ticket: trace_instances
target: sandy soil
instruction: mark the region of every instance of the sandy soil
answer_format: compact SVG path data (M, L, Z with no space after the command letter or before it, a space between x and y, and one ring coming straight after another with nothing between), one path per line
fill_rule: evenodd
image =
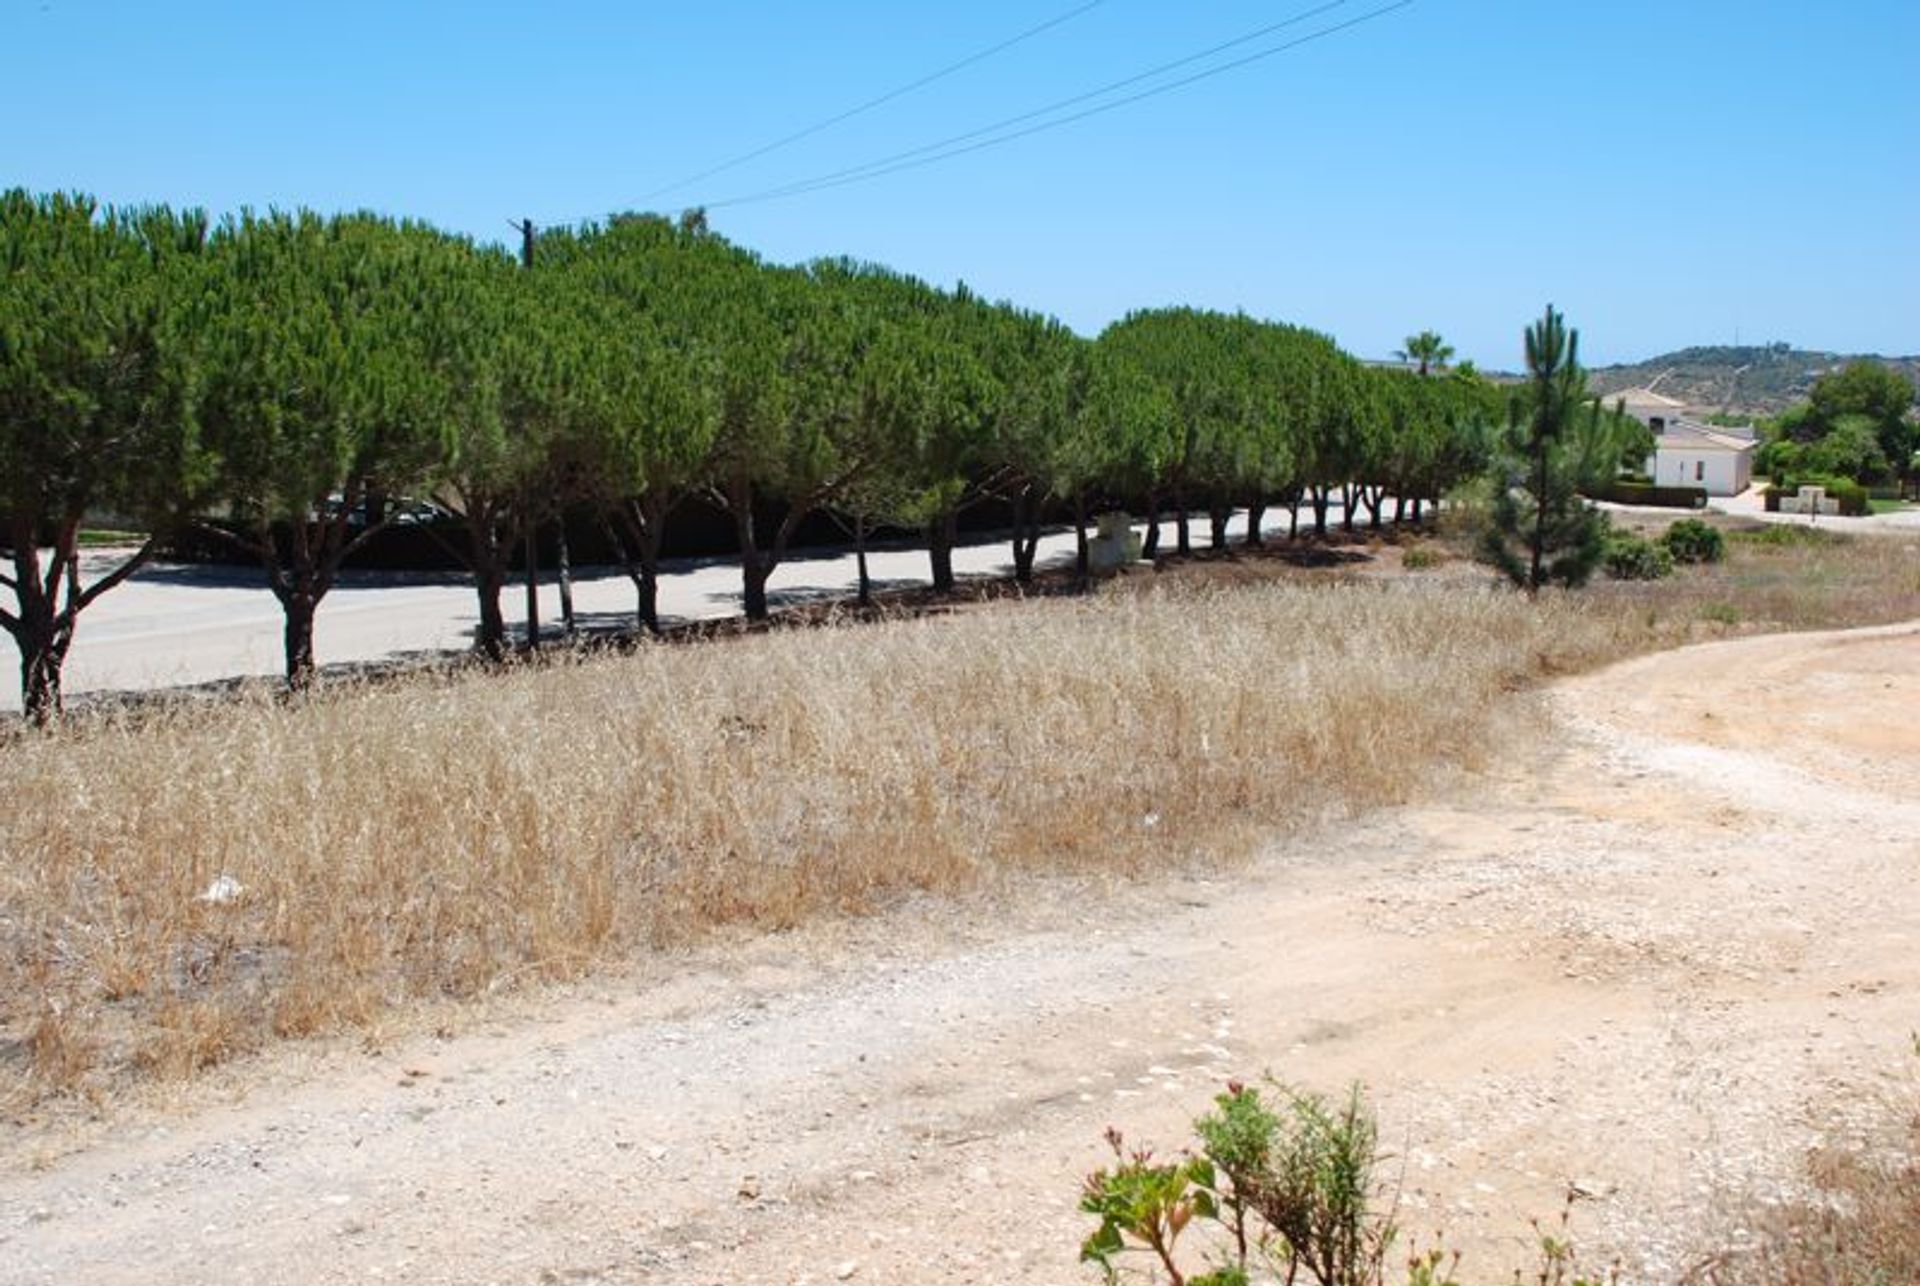
M1562 685L1541 698L1539 747L1426 803L1288 839L1242 874L1107 891L1052 883L960 909L928 905L651 964L630 976L469 1020L458 1034L397 1042L382 1052L304 1046L223 1074L171 1105L125 1109L65 1156L43 1132L0 1138L0 1282L1078 1282L1078 1179L1101 1159L1104 1126L1172 1148L1226 1078L1274 1075L1331 1090L1361 1078L1376 1097L1410 1228L1447 1227L1479 1280L1501 1280L1529 1247L1528 1215L1553 1216L1576 1184L1575 1230L1590 1255L1618 1256L1636 1281L1673 1280L1713 1229L1730 1236L1744 1204L1791 1188L1807 1148L1912 1084L1907 1043L1920 991L1920 625L1850 634L1751 639L1656 656Z

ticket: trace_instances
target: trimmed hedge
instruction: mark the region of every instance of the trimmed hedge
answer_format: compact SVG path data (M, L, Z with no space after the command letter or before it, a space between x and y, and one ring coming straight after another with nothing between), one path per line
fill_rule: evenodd
M1705 509L1709 495L1705 488L1697 486L1655 486L1624 482L1617 482L1595 493L1594 499L1630 505L1678 508Z

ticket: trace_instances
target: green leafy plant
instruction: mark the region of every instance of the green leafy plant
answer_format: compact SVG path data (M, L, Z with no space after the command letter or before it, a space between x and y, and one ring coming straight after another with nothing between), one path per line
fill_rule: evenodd
M1637 536L1617 533L1610 536L1605 546L1604 561L1605 570L1611 578L1623 580L1654 580L1664 578L1672 574L1675 559L1666 546Z
M1710 563L1722 561L1725 555L1725 541L1719 530L1700 519L1688 518L1672 524L1661 538L1661 542L1676 563Z
M1128 1149L1117 1129L1106 1133L1117 1164L1097 1171L1085 1183L1080 1208L1101 1221L1081 1247L1081 1260L1098 1266L1109 1283L1119 1281L1125 1256L1146 1260L1145 1277L1184 1286L1249 1286L1256 1281L1319 1286L1387 1286L1388 1257L1398 1233L1392 1200L1383 1200L1377 1124L1359 1086L1339 1100L1273 1083L1263 1090L1231 1082L1210 1111L1193 1121L1198 1148L1174 1161L1158 1161L1148 1149ZM1618 1286L1618 1270L1591 1277L1582 1267L1570 1232L1571 1197L1555 1225L1535 1224L1538 1260L1531 1273L1514 1277L1541 1286ZM1447 1249L1441 1233L1429 1247L1415 1247L1404 1262L1406 1286L1461 1286L1459 1251ZM1190 1275L1185 1263L1207 1262L1207 1270Z
M1196 1217L1216 1217L1213 1165L1202 1157L1158 1163L1149 1149L1127 1149L1120 1131L1110 1128L1105 1136L1117 1159L1113 1168L1098 1170L1086 1180L1080 1209L1101 1219L1098 1228L1082 1243L1081 1260L1099 1265L1109 1283L1119 1281L1119 1258L1131 1252L1148 1254L1164 1269L1175 1286L1200 1286L1207 1278L1188 1279L1181 1273L1175 1253L1179 1239ZM1213 1286L1225 1286L1230 1280L1212 1276Z

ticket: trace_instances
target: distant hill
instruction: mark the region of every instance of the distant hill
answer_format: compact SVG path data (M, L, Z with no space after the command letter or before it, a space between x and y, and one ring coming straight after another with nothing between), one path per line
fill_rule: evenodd
M1596 368L1589 372L1589 389L1607 395L1652 385L1654 391L1679 400L1697 414L1716 412L1762 416L1775 414L1804 399L1818 376L1858 359L1880 362L1900 372L1920 388L1920 356L1888 357L1803 350L1779 342L1773 345L1692 347L1633 364Z

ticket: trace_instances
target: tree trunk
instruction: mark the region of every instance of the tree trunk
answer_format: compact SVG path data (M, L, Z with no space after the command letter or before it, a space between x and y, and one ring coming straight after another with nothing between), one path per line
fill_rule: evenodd
M1393 520L1396 526L1404 522L1407 516L1408 502L1404 496L1396 495L1395 500L1394 515Z
M725 496L727 507L733 513L742 568L743 612L749 621L766 621L769 615L767 585L770 569L759 547L753 511L753 490L751 482L744 477L737 476L729 483Z
M1189 525L1190 514L1184 492L1176 492L1174 499L1176 518L1176 552L1182 556L1189 556L1192 551Z
M1014 498L1014 531L1012 541L1012 551L1016 582L1023 585L1031 584L1039 537L1039 523L1038 508L1028 487L1021 490Z
M1289 541L1297 541L1299 533L1299 516L1301 496L1297 492L1291 496L1289 503L1289 526L1288 537Z
M617 555L636 590L636 619L640 628L657 635L660 631L658 612L658 579L660 555L664 539L664 524L673 504L672 497L658 491L650 491L614 507L617 522L607 521L606 529Z
M1074 499L1074 511L1076 538L1076 578L1083 588L1089 584L1091 575L1090 550L1087 529L1086 499L1084 493L1076 492Z
M540 648L541 625L538 595L539 583L538 522L529 519L526 525L525 554L526 647L535 652Z
M1311 503L1314 519L1314 531L1316 536L1323 539L1327 536L1327 517L1330 499L1328 489L1323 486L1315 486L1311 491Z
M1423 518L1422 510L1423 506L1423 502L1421 497L1416 496L1412 501L1412 519L1415 524L1421 523Z
M62 673L65 649L52 640L24 630L14 637L21 653L23 708L26 719L35 727L44 728L53 723L63 711Z
M570 640L577 634L577 627L574 606L570 554L565 513L563 509L557 523L557 572L561 614L564 632Z
M1210 537L1211 548L1218 552L1225 552L1228 547L1228 527L1231 515L1231 508L1218 500L1209 505Z
M1157 492L1149 491L1147 498L1146 530L1143 539L1141 555L1144 560L1151 561L1156 559L1160 543L1161 512L1160 497Z
M770 613L767 585L770 572L761 556L757 552L751 556L743 559L743 611L747 620L754 622L763 622L769 619Z
M1345 532L1350 533L1354 531L1357 506L1356 499L1360 489L1350 484L1343 484L1341 490L1343 511L1342 518L1342 527Z
M469 540L468 561L475 579L479 620L475 642L476 649L490 662L497 664L505 660L507 649L506 627L501 601L507 574L501 506L483 501L466 505Z
M310 690L314 683L316 671L313 641L313 632L318 599L308 588L293 588L281 596L284 619L283 633L286 683L290 691L300 693Z
M927 534L932 585L934 591L944 593L952 591L955 585L952 556L957 534L957 514L950 510L937 515L928 525Z
M491 663L498 664L506 659L506 626L501 602L505 581L504 571L497 567L482 569L476 567L475 578L479 609L479 621L476 643L477 650Z
M1264 544L1263 527L1266 504L1263 500L1255 499L1248 504L1247 521L1247 529L1244 542L1249 548L1261 548Z
M857 569L857 605L863 609L872 608L871 582L867 554L867 536L868 522L863 513L854 516L854 533Z
M1384 488L1376 486L1372 487L1362 487L1359 494L1369 513L1370 527L1376 530L1382 527L1382 512L1384 501Z

